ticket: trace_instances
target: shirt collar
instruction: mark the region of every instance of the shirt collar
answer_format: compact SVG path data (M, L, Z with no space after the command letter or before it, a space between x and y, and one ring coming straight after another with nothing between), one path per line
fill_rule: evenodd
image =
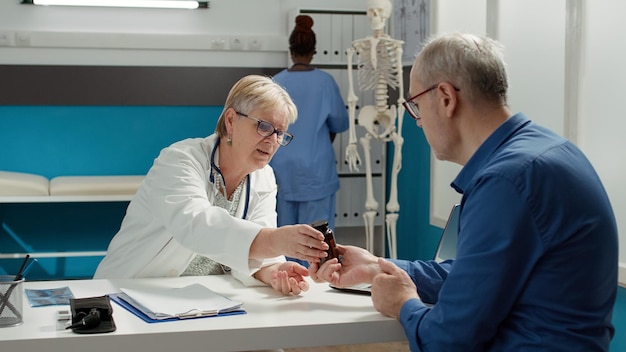
M451 187L461 194L467 189L475 175L480 171L489 160L491 155L519 129L531 122L523 113L517 113L509 118L490 135L480 146L468 161L451 184Z

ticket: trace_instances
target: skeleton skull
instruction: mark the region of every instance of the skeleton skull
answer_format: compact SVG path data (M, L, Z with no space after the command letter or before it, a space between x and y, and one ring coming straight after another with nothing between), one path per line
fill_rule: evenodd
M369 0L368 2L367 15L370 21L371 28L374 30L380 30L384 29L387 20L390 16L392 8L391 0Z

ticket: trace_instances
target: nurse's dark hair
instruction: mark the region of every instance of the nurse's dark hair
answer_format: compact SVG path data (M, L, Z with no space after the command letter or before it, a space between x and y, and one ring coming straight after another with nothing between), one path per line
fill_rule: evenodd
M216 126L215 133L221 138L225 138L228 134L225 123L225 114L227 110L231 108L240 113L248 114L255 109L268 110L272 110L280 112L286 115L289 124L292 124L297 119L297 108L288 93L278 84L268 77L259 75L248 75L237 81L231 89L228 95L222 112Z
M489 101L507 104L508 79L503 54L503 47L499 42L487 37L481 37L466 33L451 33L433 37L428 40L417 56L413 74L425 88L439 82L448 82L460 89L460 93L465 95L469 101Z
M292 55L301 56L305 56L314 53L316 48L316 37L315 33L312 29L314 22L310 16L306 15L298 15L295 20L295 26L290 35L289 40L289 50Z

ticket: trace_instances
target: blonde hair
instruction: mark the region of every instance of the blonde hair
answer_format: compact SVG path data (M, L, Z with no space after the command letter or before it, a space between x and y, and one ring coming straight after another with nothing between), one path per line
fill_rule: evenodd
M294 123L297 117L297 110L296 106L287 92L269 77L258 75L249 75L242 78L234 84L229 93L222 112L216 126L215 132L221 139L228 135L225 123L225 113L228 109L232 108L238 112L246 114L258 108L264 110L276 110L283 113L287 116L289 125Z

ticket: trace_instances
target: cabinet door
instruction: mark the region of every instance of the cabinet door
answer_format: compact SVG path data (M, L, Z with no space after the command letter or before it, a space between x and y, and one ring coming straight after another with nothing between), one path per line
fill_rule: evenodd
M314 23L312 28L316 35L316 53L313 58L312 63L313 65L318 64L326 64L332 62L332 43L333 39L331 15L329 14L312 13L308 15L313 19Z
M331 63L340 65L346 62L345 59L345 46L349 44L344 43L344 23L351 23L351 19L345 15L341 14L332 14L331 17L331 44L330 46L331 50L330 54L331 58Z
M349 221L351 210L351 204L350 200L351 188L350 177L340 177L340 188L336 195L336 208L335 223L335 227L344 227L349 226Z

